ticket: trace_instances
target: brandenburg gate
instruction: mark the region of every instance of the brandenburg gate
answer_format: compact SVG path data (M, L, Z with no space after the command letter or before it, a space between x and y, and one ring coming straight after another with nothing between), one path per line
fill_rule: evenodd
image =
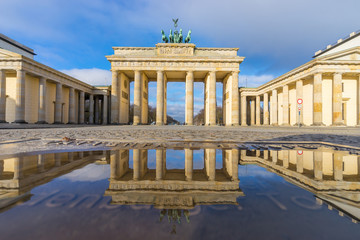
M111 63L112 79L111 102L111 124L129 124L130 92L130 82L134 80L134 108L133 125L148 124L148 97L149 93L148 84L151 81L156 81L157 85L156 120L156 125L161 125L166 124L167 92L167 82L185 82L186 93L185 102L185 125L193 125L194 109L194 82L204 82L204 119L205 125L216 125L216 82L223 82L223 123L228 126L235 125L239 125L239 96L238 83L239 65L245 58L237 55L238 48L197 48L193 43L159 43L154 47L113 47L115 55L107 56L107 58Z

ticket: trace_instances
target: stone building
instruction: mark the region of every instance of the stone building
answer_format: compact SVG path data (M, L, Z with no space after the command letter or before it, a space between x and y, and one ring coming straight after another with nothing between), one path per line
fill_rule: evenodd
M329 45L323 50L316 52L313 60L275 79L256 88L240 88L241 104L241 125L245 126L248 125L296 125L298 124L310 126L339 126L343 125L352 126L360 125L360 31L352 33L344 39L339 39L335 44ZM302 99L302 105L297 103L298 99Z
M33 50L1 34L0 35L0 122L29 123L99 123L107 124L108 120L108 98L110 94L109 88L97 88L38 62L32 58L35 54Z

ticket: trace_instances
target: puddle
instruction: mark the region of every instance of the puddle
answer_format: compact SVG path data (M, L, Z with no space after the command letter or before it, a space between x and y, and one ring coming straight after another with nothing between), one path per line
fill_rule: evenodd
M0 225L1 239L101 239L111 238L136 239L140 238L155 239L177 238L182 239L237 239L242 238L249 239L340 239L359 239L360 230L360 156L346 151L337 151L332 148L321 147L316 149L302 148L287 149L274 147L260 148L246 146L242 148L190 148L182 149L181 147L152 149L120 148L116 150L50 153L18 156L0 160Z

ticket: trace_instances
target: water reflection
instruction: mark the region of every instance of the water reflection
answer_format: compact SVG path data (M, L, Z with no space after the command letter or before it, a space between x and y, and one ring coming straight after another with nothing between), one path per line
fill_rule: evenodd
M356 224L360 219L360 156L351 154L344 151L337 151L327 148L322 148L315 150L285 150L277 151L267 150L261 151L257 150L255 151L241 150L240 159L240 164L256 164L265 168L283 177L289 182L299 186L315 194L319 204L328 203L330 211L335 207L339 212L340 216L347 214Z

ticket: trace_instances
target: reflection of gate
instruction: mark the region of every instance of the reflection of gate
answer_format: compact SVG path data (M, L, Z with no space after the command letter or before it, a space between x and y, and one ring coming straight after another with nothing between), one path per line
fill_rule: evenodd
M347 104L346 102L342 102L342 120L345 125L347 124L347 118L346 120L347 112Z

